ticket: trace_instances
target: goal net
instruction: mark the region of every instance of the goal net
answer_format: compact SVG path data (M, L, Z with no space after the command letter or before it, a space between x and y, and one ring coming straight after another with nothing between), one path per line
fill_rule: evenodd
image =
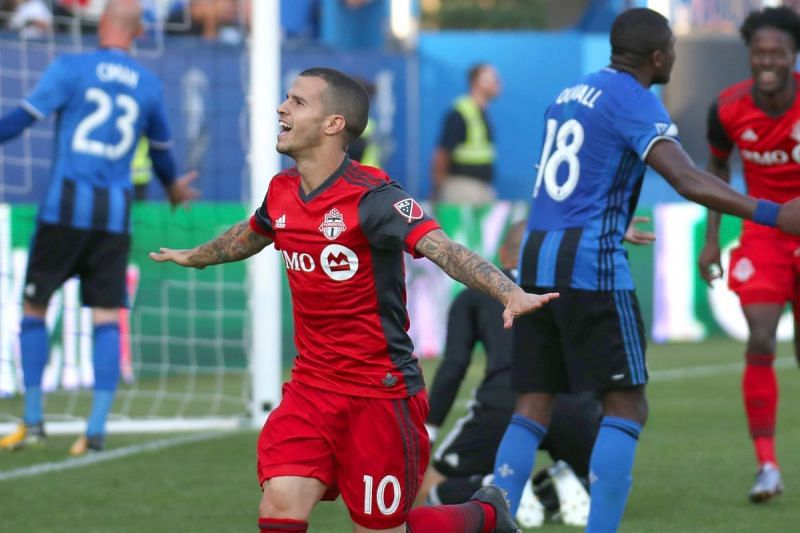
M249 130L250 118L264 111L247 106L251 75L249 65L251 41L239 25L224 26L214 41L193 34L186 1L144 0L147 30L136 46L135 57L161 77L180 170L199 169L203 199L188 210L171 211L157 182L145 186L149 198L133 205L133 242L127 276L130 309L120 310L122 379L108 426L108 431L173 431L185 429L228 428L260 421L276 400L277 382L280 378L280 339L259 350L265 332L275 336L276 326L259 324L259 332L251 325L257 298L279 301L260 280L254 283L247 264L237 263L197 271L153 262L146 255L160 246L183 249L212 238L249 215L255 191L266 191L266 182L250 183L251 171L264 179L273 174L277 162L261 156L247 158L250 139L263 134ZM0 147L0 432L8 431L21 420L24 393L18 338L22 307L21 300L30 239L35 228L36 204L48 186L55 120L51 117L35 124L20 137ZM46 322L50 336L50 357L44 378L46 424L49 433L83 432L90 406L93 384L91 311L80 306L79 279L69 279L50 301ZM15 14L0 11L0 71L0 113L14 108L28 94L47 65L59 54L95 48L96 22L104 1L75 2L72 14L54 9L51 30L28 33L8 28ZM258 260L273 284L277 268L268 256ZM270 110L270 124L274 122L274 101L257 104ZM267 364L250 357L253 352L271 360ZM271 374L254 380L254 370ZM280 320L279 309L271 320ZM276 24L273 16L264 24Z

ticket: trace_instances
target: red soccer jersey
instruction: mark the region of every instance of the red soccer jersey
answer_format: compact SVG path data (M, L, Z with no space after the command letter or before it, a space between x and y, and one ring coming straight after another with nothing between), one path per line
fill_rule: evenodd
M792 107L778 117L769 116L756 105L753 98L753 79L740 82L722 91L709 113L708 126L708 139L711 151L717 157L726 159L734 145L738 147L743 163L744 176L748 194L754 197L782 203L800 195L800 74L794 73L797 92Z
M315 387L357 396L395 398L411 396L425 387L408 333L403 250L416 256L415 247L421 237L439 227L406 192L379 169L360 165L346 157L339 169L318 188L306 196L301 189L299 172L294 168L280 173L272 179L263 204L251 218L250 225L253 230L272 239L284 260L292 295L297 355L292 373L293 379Z

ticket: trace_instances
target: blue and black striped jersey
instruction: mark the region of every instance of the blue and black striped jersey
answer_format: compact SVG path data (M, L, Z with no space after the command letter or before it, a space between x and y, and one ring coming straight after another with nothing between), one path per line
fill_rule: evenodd
M30 114L39 119L56 112L56 130L52 179L39 210L39 220L81 229L94 229L126 234L130 229L129 213L131 198L131 163L138 140L142 134L148 137L151 147L158 149L169 149L171 139L163 106L161 82L153 73L145 69L124 51L113 49L101 49L95 52L59 56L45 71L35 88L22 105Z
M633 282L622 240L637 203L649 151L660 140L677 140L677 130L660 100L629 74L607 68L587 76L573 86L563 90L547 110L545 116L546 127L536 180L534 185L526 236L521 253L519 283L530 286L572 288L597 291L634 289Z

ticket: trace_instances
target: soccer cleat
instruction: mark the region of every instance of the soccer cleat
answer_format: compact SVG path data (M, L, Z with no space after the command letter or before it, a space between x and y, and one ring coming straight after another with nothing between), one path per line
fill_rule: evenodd
M496 533L522 533L514 521L508 506L506 498L503 492L499 487L490 484L482 487L475 492L471 499L486 503L492 506L496 512L496 525L493 531Z
M70 456L81 456L91 452L97 452L102 451L104 443L102 436L88 436L82 435L74 442L69 451Z
M517 521L523 528L537 528L543 526L545 519L545 507L540 501L534 493L532 481L529 479L526 483L522 493L516 516Z
M585 527L588 521L590 502L590 497L584 486L574 473L570 466L563 461L560 460L548 470L558 496L559 504L559 515L563 523L567 525Z
M765 502L782 493L784 489L779 469L775 466L771 464L766 464L761 467L756 475L756 481L749 494L750 502L757 503Z
M46 437L44 430L43 423L28 426L24 424L19 424L16 430L10 434L0 439L0 449L11 451L15 451L27 447L43 447Z

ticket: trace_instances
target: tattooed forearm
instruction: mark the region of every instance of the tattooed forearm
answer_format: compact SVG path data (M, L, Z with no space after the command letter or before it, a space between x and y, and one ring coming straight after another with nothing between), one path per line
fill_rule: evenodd
M198 246L191 251L188 257L195 267L201 268L206 266L242 260L255 254L273 241L251 230L248 221L244 221L231 228L222 235L213 240Z
M425 235L418 243L416 247L417 251L439 265L448 275L470 287L481 290L494 297L505 304L508 294L519 289L516 284L492 264L465 247L451 240L440 230L435 230Z

